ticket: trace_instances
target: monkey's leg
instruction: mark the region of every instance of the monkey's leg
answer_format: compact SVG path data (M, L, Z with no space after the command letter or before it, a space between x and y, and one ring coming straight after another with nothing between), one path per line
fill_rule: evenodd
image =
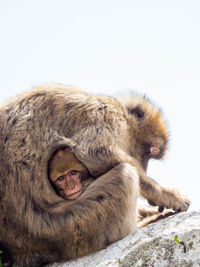
M137 222L139 222L150 216L156 215L161 213L160 212L154 208L153 208L146 206L139 206L137 212L138 210Z
M25 256L18 258L18 250L16 249L14 253L14 266L31 266L31 259L42 261L41 257L37 259L38 254L43 255L43 259L47 259L45 263L60 260L68 260L79 257L104 248L122 238L137 229L137 220L136 201L139 193L138 176L136 169L127 163L123 163L116 166L112 169L92 182L80 197L72 201L61 200L59 203L46 206L46 204L38 203L38 207L37 211L33 210L34 214L34 220L38 223L29 225L30 233L34 232L36 237L39 235L37 247L31 239L24 238L24 247L17 248ZM49 248L52 248L51 253L51 258L48 257ZM45 228L45 231L40 230Z
M70 241L66 249L66 253L69 258L75 258L103 248L136 230L137 226L136 223L136 200L138 196L138 176L135 169L130 164L123 163L115 167L91 183L87 189L78 199L71 202L68 208L68 212L72 212L74 217L67 222L66 223L66 230L69 241Z
M168 209L162 212L159 212L159 211L149 207L139 207L138 210L137 222L137 226L138 228L142 228L149 224L154 223L158 221L166 218L175 214L177 213L172 211L173 210Z

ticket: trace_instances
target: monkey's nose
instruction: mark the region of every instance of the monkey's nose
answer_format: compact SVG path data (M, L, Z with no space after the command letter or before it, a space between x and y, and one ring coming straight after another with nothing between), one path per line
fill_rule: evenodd
M160 148L152 146L151 148L150 146L150 157L155 157L159 155L160 153Z
M69 180L71 181L68 181L66 186L68 190L73 190L75 187L75 182L73 180Z

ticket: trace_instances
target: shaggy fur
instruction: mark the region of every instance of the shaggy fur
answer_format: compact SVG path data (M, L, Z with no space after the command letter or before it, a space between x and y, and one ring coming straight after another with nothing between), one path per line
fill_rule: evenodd
M178 210L187 210L189 201L181 196L177 191L164 188L147 176L145 172L149 156L149 149L152 145L160 148L160 153L156 158L161 158L164 154L167 147L168 135L165 124L159 111L147 99L132 96L129 104L109 97L90 95L73 88L59 85L47 85L38 87L12 99L0 106L0 240L3 247L8 247L12 254L13 266L41 266L50 262L75 258L103 248L125 236L136 229L136 200L139 192L153 204ZM64 200L56 194L48 178L48 162L55 151L69 146L75 155L87 168L93 176L98 177L79 198L73 201Z

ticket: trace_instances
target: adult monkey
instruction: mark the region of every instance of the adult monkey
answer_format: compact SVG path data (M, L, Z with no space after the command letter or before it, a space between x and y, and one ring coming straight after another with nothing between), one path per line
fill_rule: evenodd
M0 144L1 148L0 159L0 239L5 247L9 247L12 254L14 266L41 266L47 263L60 260L66 260L87 254L93 251L101 249L123 237L136 229L136 201L138 194L138 174L141 195L148 199L152 204L177 210L187 210L190 202L176 191L164 188L146 175L147 162L150 157L159 158L163 156L167 146L168 134L160 113L149 101L143 98L133 97L131 104L125 101L125 105L113 98L92 96L71 87L57 85L48 85L36 88L9 101L0 107ZM88 169L92 176L99 177L84 192L80 197L72 201L65 200L56 194L48 179L47 168L49 160L55 151L69 146L75 155Z

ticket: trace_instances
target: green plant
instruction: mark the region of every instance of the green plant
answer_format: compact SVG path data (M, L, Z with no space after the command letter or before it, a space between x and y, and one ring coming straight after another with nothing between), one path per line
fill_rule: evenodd
M181 240L179 240L177 234L174 238L175 241L180 244L183 245L184 249L184 253L186 253L186 247L185 243Z

